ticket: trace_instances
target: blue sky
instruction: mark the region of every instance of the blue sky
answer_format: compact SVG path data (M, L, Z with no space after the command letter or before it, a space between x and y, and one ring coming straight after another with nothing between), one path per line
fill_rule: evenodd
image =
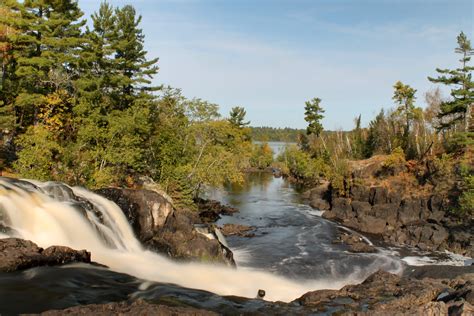
M319 96L326 111L323 123L326 129L352 129L354 117L362 113L362 121L365 126L382 107L392 107L393 84L398 80L417 88L418 106L425 106L424 93L435 87L426 77L435 75L435 67L447 68L455 66L459 58L454 52L457 36L462 29L471 40L474 32L474 0L361 0L357 1L337 0L227 0L108 0L113 6L132 4L141 16L149 58L158 57L160 70L154 82L180 88L187 98L198 97L220 105L222 114L226 115L233 106L244 106L252 126L266 126L304 128L304 101ZM99 0L78 0L87 17L99 8Z

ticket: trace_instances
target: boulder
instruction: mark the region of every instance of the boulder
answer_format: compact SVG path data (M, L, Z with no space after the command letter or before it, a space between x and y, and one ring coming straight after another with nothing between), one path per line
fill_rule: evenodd
M228 265L235 265L231 251L217 239L211 227L211 233L205 234L201 233L195 229L195 224L200 224L201 220L197 212L175 209L169 199L154 191L142 189L107 188L98 190L96 192L113 201L119 206L127 217L134 230L135 234L145 247L165 254L174 259L224 263Z
M253 237L256 235L250 232L255 229L254 228L254 227L244 225L236 224L224 224L221 229L222 234L225 236L230 236L235 235L243 237Z
M8 238L4 239L0 239L0 272L10 272L41 266L47 266L60 265L75 262L81 262L90 263L91 259L90 258L91 254L85 250L75 250L68 247L60 246L52 246L46 249L41 248L31 241L15 238Z
M205 262L222 263L230 266L234 266L233 254L227 246L220 242L212 226L204 225L206 229L196 229L196 221L193 212L185 210L178 209L169 217L165 225L161 231L153 236L153 238L144 242L144 246L166 254L170 257L179 260L189 260Z
M115 188L106 188L95 191L99 194L116 203L122 210L128 219L138 237L142 242L149 240L162 229L169 217L173 214L174 210L172 204L165 198L156 192L149 190L142 190Z
M200 198L196 198L194 202L198 205L199 216L203 222L208 223L214 223L219 219L221 215L232 215L238 211L238 209L228 205L224 205L218 201L214 200L209 200Z

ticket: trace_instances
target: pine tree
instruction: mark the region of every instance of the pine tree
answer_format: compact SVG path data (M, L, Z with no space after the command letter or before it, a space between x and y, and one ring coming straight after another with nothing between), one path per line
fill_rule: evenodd
M462 31L457 38L458 47L455 48L455 52L462 55L460 60L461 66L453 70L436 68L436 71L441 75L436 78L428 77L431 82L440 83L452 87L451 94L452 98L450 101L444 102L440 105L440 111L438 115L440 119L439 130L450 129L455 127L458 122L464 122L464 131L468 131L472 113L472 106L474 102L474 84L471 73L474 69L474 67L468 65L474 52L471 46L471 42Z
M305 121L308 122L307 135L313 134L319 136L323 130L321 120L325 117L321 114L324 113L324 109L320 105L321 99L317 98L313 98L312 100L305 102Z
M242 107L237 106L232 108L229 115L229 122L233 125L237 127L242 128L250 124L250 121L245 122L246 110Z
M79 57L79 47L82 42L81 29L85 22L80 20L82 13L77 5L77 1L69 0L50 1L46 0L26 0L21 3L14 1L5 1L5 7L16 13L14 24L17 28L17 33L12 38L12 47L13 65L8 74L15 83L15 91L13 92L15 111L17 115L17 122L21 130L25 130L30 125L39 123L39 112L46 96L62 88L69 93L73 93L73 82L79 76L77 68Z
M122 109L128 107L137 96L144 97L149 96L146 92L157 90L160 88L150 86L152 77L159 71L156 65L158 58L150 60L146 58L147 53L144 49L144 36L142 31L139 27L141 20L141 16L137 16L134 7L127 5L122 8L116 9L115 13L116 17L116 34L112 46L115 51L115 64L116 69L121 76L118 80L119 91L116 99L120 105Z

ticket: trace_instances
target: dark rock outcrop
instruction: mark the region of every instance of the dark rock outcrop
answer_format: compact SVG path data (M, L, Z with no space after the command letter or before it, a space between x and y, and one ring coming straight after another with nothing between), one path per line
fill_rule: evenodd
M250 231L254 230L254 227L244 225L236 224L224 224L221 229L222 234L225 236L230 236L235 235L243 237L253 237L256 235Z
M447 215L442 209L442 201L434 195L428 196L422 194L407 196L402 196L398 188L378 186L364 186L360 184L352 187L348 197L342 197L337 193L332 191L330 185L327 192L321 195L317 194L317 198L309 199L310 205L321 210L327 209L322 216L327 219L338 221L344 225L358 231L381 236L386 242L397 245L405 244L418 247L423 250L448 250L472 257L474 253L474 220L468 221L461 224ZM330 204L330 207L319 207ZM326 200L321 201L323 195ZM317 192L321 191L318 187Z
M320 290L307 293L294 302L310 307L321 313L354 314L385 315L471 315L473 300L472 296L474 275L470 274L453 280L413 279L394 275L383 271L379 271L368 277L362 284L345 286L340 290ZM464 313L459 314L459 310Z
M375 247L367 243L359 236L354 233L346 231L340 231L339 234L338 238L333 242L337 243L341 243L344 244L348 246L348 251L355 253L373 253L377 251Z
M115 188L107 188L96 191L96 192L113 201L121 208L131 224L137 237L145 247L165 254L172 258L182 260L192 260L224 263L230 265L234 265L232 253L217 237L212 226L208 226L205 234L195 228L196 224L201 224L201 220L197 212L175 209L169 200L157 192L143 189L139 190Z
M68 247L60 246L52 246L45 249L39 247L34 243L30 241L16 238L7 238L3 239L0 239L0 272L11 272L41 266L47 266L60 265L75 262L91 263L91 254L85 250L75 250Z
M220 215L232 215L239 210L235 208L227 205L224 205L218 201L214 200L210 200L199 198L194 200L197 205L200 219L205 223L213 223L220 219Z

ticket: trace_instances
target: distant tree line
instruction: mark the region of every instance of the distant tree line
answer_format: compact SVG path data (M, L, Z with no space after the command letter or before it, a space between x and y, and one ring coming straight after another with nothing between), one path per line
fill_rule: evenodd
M267 141L292 142L296 142L298 139L298 135L304 131L303 129L296 129L287 127L285 128L263 127L251 127L251 131L252 139L259 141Z

